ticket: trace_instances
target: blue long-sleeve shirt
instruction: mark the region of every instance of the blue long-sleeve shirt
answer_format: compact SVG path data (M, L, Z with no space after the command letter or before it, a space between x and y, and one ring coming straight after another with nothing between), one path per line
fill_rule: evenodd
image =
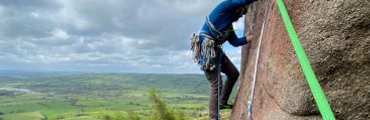
M217 5L213 10L208 16L209 21L214 25L217 30L221 32L225 31L231 26L234 21L236 21L232 14L237 9L246 5L248 5L252 3L257 0L226 0ZM240 38L237 37L234 31L231 31L227 39L228 42L232 45L236 47L236 46L240 46L246 44L247 44L246 38L245 36ZM203 32L215 38L216 38L215 33L217 33L217 32L212 30L209 26L206 20L201 30L201 32Z

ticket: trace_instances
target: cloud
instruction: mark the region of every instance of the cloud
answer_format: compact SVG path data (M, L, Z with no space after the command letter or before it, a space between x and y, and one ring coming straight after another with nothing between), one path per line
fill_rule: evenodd
M189 38L191 33L197 31L204 22L204 18L221 0L122 0L53 0L29 0L25 1L21 0L0 0L0 26L0 69L42 69L65 70L80 70L144 72L201 72L198 67L193 61L190 53ZM237 60L237 54L231 53L229 58Z

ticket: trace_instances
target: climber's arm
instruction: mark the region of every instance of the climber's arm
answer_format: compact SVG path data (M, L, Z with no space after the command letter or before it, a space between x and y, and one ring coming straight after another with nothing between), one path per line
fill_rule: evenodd
M252 35L244 36L240 38L237 37L235 33L236 32L232 32L229 37L228 42L235 47L237 47L243 45L244 45L251 42L254 38L254 36Z
M240 38L238 38L235 33L236 32L231 32L229 37L228 42L232 45L236 47L246 44L249 42L247 39L248 38L244 36Z

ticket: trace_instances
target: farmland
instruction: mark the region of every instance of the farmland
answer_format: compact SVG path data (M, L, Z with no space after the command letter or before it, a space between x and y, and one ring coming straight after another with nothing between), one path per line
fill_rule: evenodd
M26 118L29 120L38 120L43 119L54 120L58 119L77 120L93 120L104 119L104 116L110 115L112 116L119 115L126 116L128 111L139 115L143 120L151 114L152 107L152 103L149 98L148 90L155 87L161 99L167 103L169 108L185 111L186 115L195 118L201 117L206 115L208 110L208 96L209 84L203 75L189 74L146 74L124 73L92 73L70 72L51 72L29 71L0 71L0 104L0 119L9 120L23 120ZM20 90L4 90L4 89L14 88ZM231 99L235 99L235 89Z

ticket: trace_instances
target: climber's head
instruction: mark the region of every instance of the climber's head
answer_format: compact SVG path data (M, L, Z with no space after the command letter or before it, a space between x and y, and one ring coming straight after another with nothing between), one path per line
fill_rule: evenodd
M247 7L245 6L241 7L240 7L236 9L233 15L235 19L235 21L242 17L245 13L246 15L247 9Z

